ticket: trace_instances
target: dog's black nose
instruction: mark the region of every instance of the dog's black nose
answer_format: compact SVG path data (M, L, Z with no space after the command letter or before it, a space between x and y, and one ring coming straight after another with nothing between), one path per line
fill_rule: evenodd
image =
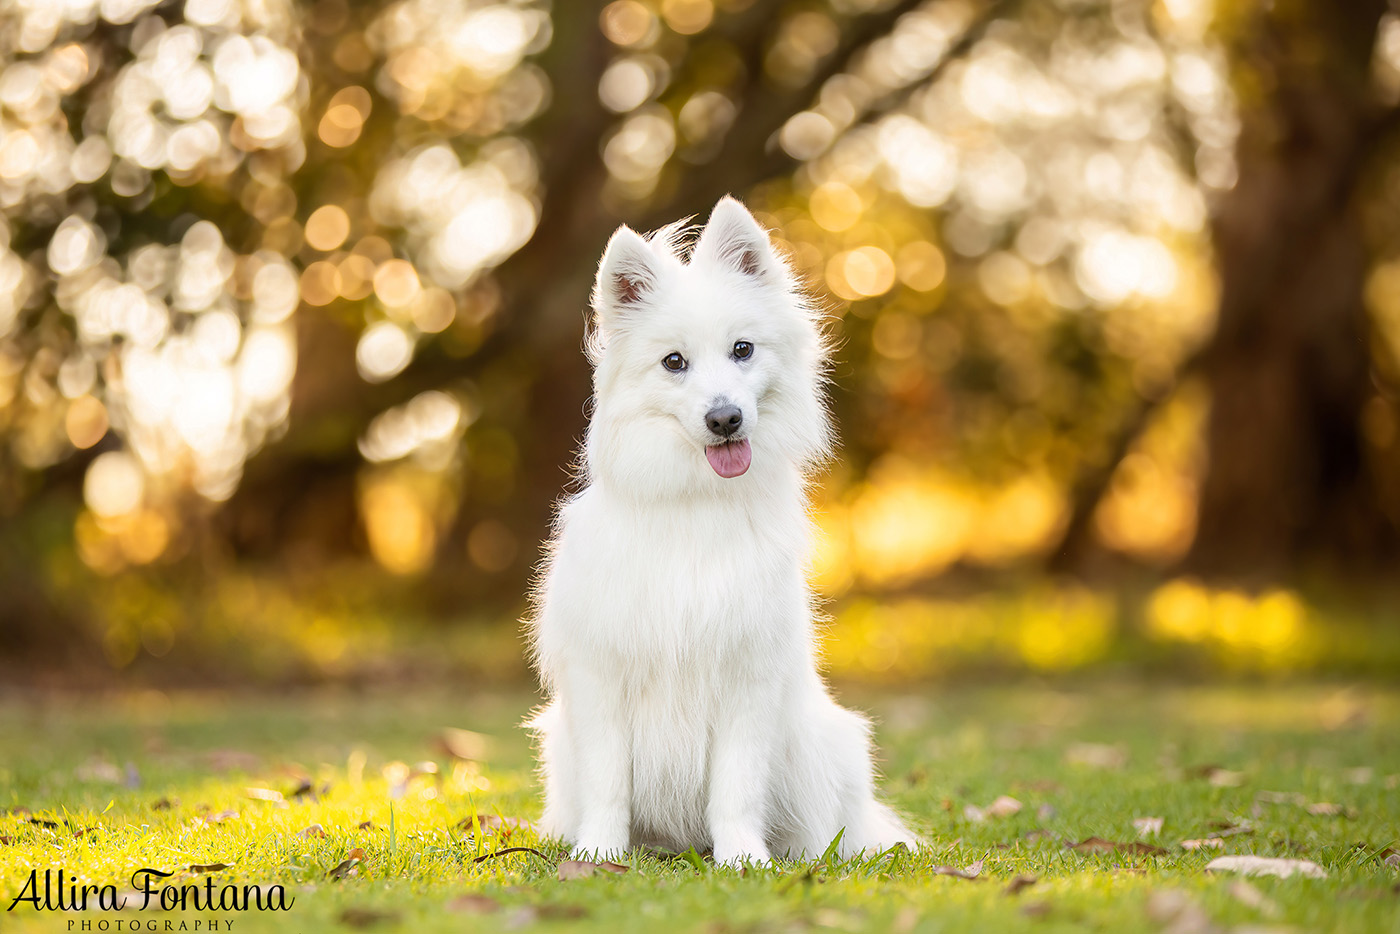
M706 416L706 423L712 433L723 438L728 438L740 428L743 420L742 413L739 407L734 405L727 405L711 409Z

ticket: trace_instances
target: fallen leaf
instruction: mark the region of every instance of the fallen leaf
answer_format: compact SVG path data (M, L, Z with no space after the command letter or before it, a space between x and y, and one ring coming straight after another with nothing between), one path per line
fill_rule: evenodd
M527 819L511 816L504 816L497 814L478 814L475 819L484 833L496 833L504 837L510 837L517 828L529 828L533 825ZM459 821L456 825L456 829L470 832L473 828L473 817L469 816Z
M439 736L439 745L446 753L455 758L472 761L478 761L486 758L491 750L492 738L487 735L463 729L445 728Z
M9 836L0 836L0 845L13 845L13 838Z
M1235 872L1246 876L1267 875L1283 878L1300 875L1310 878L1327 878L1327 873L1319 865L1311 861L1299 859L1262 857L1250 855L1218 857L1206 865L1205 870L1209 872Z
M388 922L396 921L400 916L396 913L386 912L373 909L361 908L347 908L340 913L339 918L340 922L350 927L359 928L365 928Z
M1035 876L1026 874L1019 874L1010 881L1006 887L1005 892L1006 896L1012 896L1016 895L1025 889L1037 883L1039 879Z
M219 749L207 753L205 758L212 770L223 772L232 772L253 773L259 770L261 766L261 759L256 755L241 750L225 749Z
M1227 821L1219 821L1212 824L1217 830L1206 835L1210 838L1223 839L1240 835L1254 834L1254 827L1247 822L1239 824L1234 824Z
M1133 825L1135 829L1140 837L1155 837L1161 832L1164 822L1164 818L1160 817L1140 817L1133 820Z
M1053 910L1051 903L1047 901L1037 901L1026 903L1021 909L1021 913L1026 916L1032 918L1042 918L1048 916Z
M152 810L160 811L161 810L169 810L174 806L170 798L161 798L152 804Z
M1198 901L1185 892L1172 889L1154 892L1148 899L1146 909L1149 918L1171 934L1205 934L1214 930L1209 917Z
M271 789L256 787L250 787L245 789L245 796L251 799L265 801L273 803L285 803L285 798L281 792Z
M448 902L446 907L450 910L464 912L472 914L486 914L495 912L500 910L501 906L495 899L479 894L472 893L455 897Z
M375 829L372 820L367 820L360 823L356 828L363 831L369 831Z
M1301 793L1293 792L1260 791L1256 795L1256 801L1273 804L1288 804L1303 805L1307 803L1305 798Z
M78 780L88 782L98 782L112 784L120 784L123 779L123 773L114 763L98 758L94 758L87 761L75 769L75 776Z
M18 816L32 813L29 808L21 805L18 805L7 808L4 812L5 813Z
M317 822L305 828L296 834L297 837L302 839L325 838L327 834L323 826Z
M1130 842L1114 842L1096 836L1092 836L1076 843L1066 844L1068 848L1085 853L1108 853L1121 852L1136 855L1164 855L1168 852L1164 848L1136 841Z
M1037 819L1043 822L1053 819L1057 814L1055 807L1048 803L1043 803L1036 810Z
M984 860L978 860L964 869L948 866L936 866L931 870L933 874L948 876L971 881L978 881L984 866Z
M1318 816L1338 816L1344 814L1344 808L1339 804L1328 802L1318 802L1306 805L1305 810L1310 814Z
M1278 906L1261 891L1250 883L1241 878L1232 882L1227 890L1233 898L1269 917L1277 916L1279 912Z
M347 858L327 872L327 878L336 879L349 878L358 875L357 867L364 857L364 851L360 848L354 848L347 854Z
M215 872L230 868L233 864L217 863L212 863L208 864L193 864L187 867L187 871L194 873L204 873Z
M588 910L582 906L546 904L520 906L512 911L503 919L502 927L510 931L531 926L542 920L575 920L588 916Z
M1058 792L1062 790L1060 783L1050 779L1039 779L1028 782L1017 782L1013 783L1013 789L1020 788L1033 792L1042 793L1049 793Z
M237 819L239 815L238 811L229 809L202 817L205 824L216 824L225 822L231 820Z
M1385 865L1395 868L1400 868L1400 853L1393 853L1388 856L1384 857L1383 861Z
M1068 747L1065 754L1065 760L1071 764L1102 769L1119 769L1125 766L1128 760L1127 751L1121 746L1096 743L1075 743Z
M1023 808L1022 803L1014 797L1003 795L995 799L985 810L986 815L992 817L1004 817L1016 814Z
M1245 781L1247 776L1242 772L1225 769L1217 769L1208 776L1209 784L1216 787L1236 787L1242 785Z
M1213 837L1204 838L1184 840L1179 843L1184 850L1193 851L1200 849L1219 849L1223 847L1223 840Z
M606 861L597 863L575 860L564 860L558 865L557 878L561 881L591 877L601 872L612 874L621 874L629 871L629 867Z

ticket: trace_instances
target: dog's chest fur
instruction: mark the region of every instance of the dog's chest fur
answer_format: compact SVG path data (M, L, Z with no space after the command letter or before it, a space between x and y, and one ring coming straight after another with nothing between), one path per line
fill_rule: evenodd
M663 847L680 840L704 840L706 787L713 731L719 719L739 715L728 702L738 681L782 681L794 667L788 660L808 649L811 620L800 555L807 532L806 514L790 507L794 496L748 497L622 509L594 487L567 506L549 588L549 599L574 608L567 631L541 632L540 651L547 664L552 653L598 672L602 682L623 695L630 735L634 838Z

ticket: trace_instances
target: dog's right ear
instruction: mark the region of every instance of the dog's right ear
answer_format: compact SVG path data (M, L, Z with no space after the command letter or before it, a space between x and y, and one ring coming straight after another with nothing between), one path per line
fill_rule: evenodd
M609 241L600 263L593 296L593 304L600 317L605 320L618 313L623 313L645 303L657 288L659 269L658 259L644 239L624 224L618 228Z

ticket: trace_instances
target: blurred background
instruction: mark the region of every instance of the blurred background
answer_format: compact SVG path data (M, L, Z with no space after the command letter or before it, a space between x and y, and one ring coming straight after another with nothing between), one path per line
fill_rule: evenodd
M465 0L0 0L0 681L13 684L265 684L453 677L486 683L524 680L519 621L539 545L584 425L589 375L580 349L592 272L607 236L622 221L644 230L707 210L726 191L744 198L827 309L839 345L833 394L843 449L818 491L816 579L831 614L826 664L839 677L885 681L1096 670L1247 675L1400 674L1400 15L1380 0L616 0L610 3Z

